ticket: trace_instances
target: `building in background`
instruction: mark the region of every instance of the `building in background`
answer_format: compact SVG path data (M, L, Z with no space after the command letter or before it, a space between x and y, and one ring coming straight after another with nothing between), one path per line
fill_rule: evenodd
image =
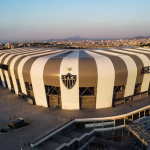
M14 49L14 45L11 45L11 49Z
M7 43L6 45L5 43L5 47L9 49L11 48L11 43Z

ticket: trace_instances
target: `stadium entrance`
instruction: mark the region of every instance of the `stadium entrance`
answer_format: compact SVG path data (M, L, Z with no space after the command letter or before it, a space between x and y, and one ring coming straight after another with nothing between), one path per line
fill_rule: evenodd
M83 87L79 89L80 97L80 109L89 108L96 108L96 87Z
M46 85L45 88L47 99L48 107L60 107L61 108L62 107L61 96L60 87L50 86Z

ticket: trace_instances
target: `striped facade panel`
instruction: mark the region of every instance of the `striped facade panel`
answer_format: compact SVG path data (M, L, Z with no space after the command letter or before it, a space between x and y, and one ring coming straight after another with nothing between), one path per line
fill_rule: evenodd
M10 66L10 73L14 86L15 93L18 95L19 90L17 84L15 75L14 71L14 67L17 60L21 57L23 57L21 55L19 56L17 56L11 61Z
M2 74L1 78L3 82L2 83L4 87L7 87L9 88L9 82L7 82L7 76L5 74L5 70L1 69L1 76ZM4 60L11 55L9 53L8 55L4 55L6 56L2 55L4 56L1 61L1 64L4 64ZM4 85L5 85L6 86L4 86Z
M132 52L138 54L142 54L146 56L150 59L150 52L141 50L136 50L138 49L134 50L136 49L123 49L121 50Z
M28 55L29 54L29 50L27 48L26 50L22 49L15 49L13 50L9 50L10 55L11 54L15 54L13 55L11 55L13 56L9 58L7 65L10 65L10 63L14 57L18 55L19 54L23 55L21 54L27 54ZM8 69L8 73L10 76L10 71ZM3 52L7 52L9 51L5 51ZM39 50L38 49L38 51L39 51ZM3 62L2 61L2 63L3 63Z
M16 56L16 52L18 54L22 53L20 54L26 54L27 53L28 55L28 51L27 50L19 52L21 51L18 50L14 50L10 52L14 53L12 55L11 53L3 58L1 62L3 64L8 65L9 60L11 60ZM10 76L9 71L2 70L2 73L5 74L6 80L8 87L9 90L11 90L11 85L9 77ZM10 70L9 68L8 70Z
M79 63L79 51L75 51L65 57L63 59L61 63L60 70L60 84L61 92L62 108L65 109L79 109L79 69L78 71ZM75 85L70 89L67 89L63 83L61 77L63 75L65 75L69 73L73 74L71 75L76 75L76 81ZM67 69L69 66L71 69L72 70L68 72Z
M27 52L22 53L22 55L19 55L17 56L13 59L12 60L10 64L10 73L13 81L15 92L17 95L18 93L18 89L16 80L17 78L16 79L15 69L15 65L19 59L23 57L23 56L32 55L33 55L40 52L41 51L35 51L37 52L33 51L30 53L29 54L29 50L25 51Z
M125 92L124 97L127 97L133 95L134 93L135 84L137 75L137 68L135 63L132 58L126 55L117 54L117 53L108 52L103 50L103 51L98 52L104 54L109 54L115 56L117 56L123 60L127 68L127 76L125 88ZM92 51L96 51L98 50L94 50ZM120 65L119 63L118 61L118 65ZM124 78L121 79L124 80ZM116 77L115 78L116 80Z
M120 58L122 58L126 64L128 70L128 74L127 83L125 88L125 92L124 97L132 96L134 93L135 86L137 75L137 68L135 63L131 57L127 56L120 56Z
M4 53L0 53L0 58L3 54L4 56Z
M144 67L150 66L150 61L148 57L149 56L143 55L145 54L140 54L136 52L137 53L133 52L129 51L131 50L124 49L120 51L125 54L127 53L128 54L132 54L138 56L140 58L144 65ZM149 87L150 78L150 74L144 74L143 77L143 81L141 87L141 91L139 92L143 92L148 91Z
M8 89L11 90L11 85L9 77L8 71L3 70L5 75L8 86ZM9 55L4 61L4 62L1 63L8 65L7 64L8 62L10 58L11 58L15 55L13 54L11 55Z
M44 69L46 63L50 58L54 57L63 53L66 53L64 52L59 52L61 53L57 53L55 54L49 55L42 57L39 58L35 60L31 67L30 75L33 88L34 95L36 103L36 104L41 106L48 107L46 96L44 83L43 79L43 75Z
M23 56L19 58L16 62L14 66L14 72L16 79L19 79L18 72L19 68L18 70L18 67L21 61L22 60L26 57L29 57L27 56Z
M79 54L79 87L97 87L97 78L98 76L96 63L94 58L92 57L87 53L83 51L80 51Z
M18 75L22 91L24 94L27 94L25 84L25 82L27 82L31 83L31 79L30 74L31 67L34 61L40 57L45 56L47 56L49 54L53 54L54 52L54 51L50 51L46 53L39 53L41 54L37 53L39 54L34 53L34 55L30 56L24 58L19 62L17 75ZM57 51L55 51L55 53L59 52Z
M134 61L136 65L137 69L137 74L136 83L142 83L143 81L143 75L144 77L143 73L141 76L141 68L145 66L144 65L141 59L137 56L132 54L124 53L121 51L123 50L111 49L107 51L121 54L125 54L131 57Z
M0 67L0 75L2 82L2 84L5 88L6 86L6 82L5 84L3 73L3 71ZM0 59L0 63L2 63L3 58L6 56L8 56L8 54L5 54L1 56Z
M138 49L146 51L150 51L150 48L137 47L136 49Z
M18 79L19 79L22 91L22 93L26 94L27 95L26 87L25 86L25 82L27 82L31 83L30 73L31 67L33 63L37 58L35 57L31 58L30 56L23 58L20 62L18 66L18 72L17 70Z
M12 51L11 49L11 53L6 56L2 59L1 63L4 64L8 65L8 62L11 62L8 60L12 60L16 55L14 54L21 54L19 53L23 54L28 52L26 51L27 52L23 52L25 51L21 52L18 50L16 50ZM9 74L10 70L8 67L8 71L4 71L3 69L2 73L5 74L6 80L9 90L11 89L10 78L9 80L10 72ZM13 54L12 55L12 53L13 53ZM3 78L3 77L2 76L2 78Z
M9 66L8 69L8 74L10 77L10 64L13 59L17 56L19 55L15 54L8 60L7 65Z
M41 55L43 54L39 51L34 51L34 54L33 52L31 53L30 54L31 55L29 56L27 56L25 55L19 58L16 62L14 68L14 70L16 78L16 79L20 78L18 76L17 69L18 71L18 66L21 60L23 60L26 56L28 61L29 57L30 59L32 55L33 58L35 54L36 55ZM50 52L50 50L46 50L42 53L46 52ZM29 53L26 53L28 54L29 54Z
M18 71L19 77L21 81L22 81L30 82L31 84L30 72L31 68L32 65L34 61L38 58L40 57L32 57L32 58L28 56L29 57L26 57L23 59L22 60L19 64L18 67ZM23 80L20 78L21 77L23 77Z
M109 55L111 54L101 53L101 51L97 50L98 51L94 50L96 51L91 51L98 54L100 54L109 58L112 62L115 69L115 81L114 86L117 86L126 85L128 73L126 65L122 59L117 56Z
M97 67L98 74L97 89L96 103L96 107L97 109L102 108L110 107L112 106L113 92L114 85L115 81L115 69L112 62L108 57L98 54L88 51L85 52L89 54L89 55L95 59Z
M60 76L59 77L60 71L60 65L62 61L62 59L71 53L72 53L72 51L68 51L70 52L67 52L63 54L59 55L49 59L46 63L44 69L43 75L44 85L48 85L58 87L60 87L60 80L59 82Z
M10 57L11 61L8 61L9 67L8 75L9 77L9 73L11 77L14 85L15 93L18 94L18 89L16 80L14 71L14 67L17 60L21 57L23 57L21 56L27 54L25 55L29 55L29 54L28 50L26 50L22 52L19 51L15 52L17 51L13 51L14 54L18 54L18 55L14 57L12 55L12 60ZM9 81L9 78L8 79Z

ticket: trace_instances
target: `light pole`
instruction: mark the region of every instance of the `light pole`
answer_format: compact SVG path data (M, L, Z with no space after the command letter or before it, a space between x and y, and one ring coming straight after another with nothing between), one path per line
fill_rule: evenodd
M59 116L57 116L58 122L58 128L59 126Z
M66 117L65 122L67 122L67 111L65 110L65 119ZM66 110L67 106L64 106L64 107Z
M9 97L9 93L8 95L8 99L9 111L9 117L10 115L10 104Z
M117 115L116 108L116 104L115 107L115 112Z
M112 137L112 141L113 143L113 138L114 132L113 130Z
M9 94L4 94L5 98L8 102L8 109L9 121L11 120L10 111L10 103L9 98Z
M146 98L146 106L147 104L147 96Z
M123 131L122 133L122 147L123 145Z
M21 138L23 137L23 134L20 138L20 146L21 150L23 150L22 147L22 142Z
M24 100L23 102L23 114L24 112Z

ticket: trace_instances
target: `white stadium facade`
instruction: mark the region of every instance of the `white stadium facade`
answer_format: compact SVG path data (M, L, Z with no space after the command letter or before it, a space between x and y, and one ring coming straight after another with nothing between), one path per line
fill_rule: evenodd
M150 48L134 47L129 48L103 49L50 49L28 48L19 48L0 51L0 81L2 85L10 90L27 99L34 104L46 107L59 107L63 109L72 109L93 108L97 109L109 107L129 101L143 98L148 96L150 86Z

